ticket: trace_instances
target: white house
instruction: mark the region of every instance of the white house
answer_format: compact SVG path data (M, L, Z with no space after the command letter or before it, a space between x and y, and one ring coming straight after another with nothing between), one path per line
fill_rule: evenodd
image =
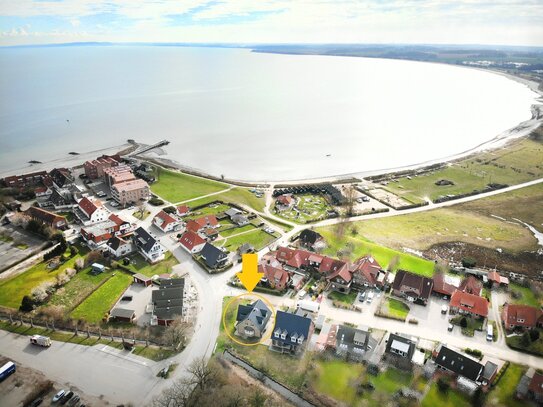
M162 210L153 218L153 224L163 232L168 233L179 229L180 225L180 221L175 218Z
M137 249L149 262L154 263L158 262L164 259L166 250L155 237L154 238L151 234L141 227L139 227L134 233L132 238L133 242Z
M85 225L89 225L107 220L110 214L108 210L103 207L101 201L97 200L91 200L85 196L78 202L77 207L76 215L79 215L80 219Z

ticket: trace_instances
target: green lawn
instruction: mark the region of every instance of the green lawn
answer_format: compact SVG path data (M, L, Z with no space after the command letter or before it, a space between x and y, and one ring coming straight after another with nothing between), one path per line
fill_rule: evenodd
M245 243L248 243L254 246L256 250L260 250L272 242L276 237L269 234L260 229L253 230L254 231L231 237L225 240L218 240L217 245L221 246L221 245L230 251L235 251L240 246Z
M391 298L387 298L384 308L388 309L388 314L395 318L399 318L404 320L406 319L410 309L405 303L396 299Z
M240 187L233 187L231 190L205 198L202 198L188 203L189 207L203 205L218 200L225 202L245 205L259 212L263 211L265 203L264 198L258 198L246 188Z
M172 203L176 203L223 190L228 188L228 185L220 182L159 168L157 175L157 181L151 185L152 192L162 198Z
M312 373L312 386L319 392L325 394L337 400L353 405L357 399L356 388L350 384L364 373L364 368L362 364L358 363L349 363L340 360L324 361L319 360L315 362L315 369Z
M138 219L143 221L144 220L152 213L149 211L144 211L143 215L139 210L132 212L132 214L133 216Z
M499 407L503 406L512 407L519 407L528 406L531 404L515 399L516 388L522 376L526 370L526 368L520 365L514 364L510 364L503 376L499 380L497 384L488 395L486 405Z
M317 231L326 239L327 247L324 252L331 256L337 256L338 251L346 248L347 244L351 244L353 249L350 254L350 260L355 260L365 255L372 255L380 264L383 268L387 268L391 261L397 258L398 262L395 268L404 269L422 275L432 277L434 270L434 262L385 247L367 240L363 237L359 235L353 236L348 232L341 236L337 236L334 231L336 226L328 226L330 227L317 228Z
M403 387L408 387L413 379L413 374L410 372L406 372L393 368L388 368L385 372L381 373L375 377L371 377L370 381L374 384L376 392L384 393L390 395L394 393Z
M336 291L333 291L328 294L328 298L334 301L337 301L344 304L348 305L352 305L355 300L357 296L357 292L353 291L352 291L348 294L346 294L340 293Z
M19 275L1 282L0 285L0 305L11 308L18 309L21 303L22 299L26 295L30 295L32 289L47 281L55 281L56 276L68 268L75 268L74 264L76 260L86 253L85 251L80 248L80 252L56 269L48 270L46 261L39 263L23 273Z
M506 337L506 341L509 346L513 348L522 351L526 351L543 357L543 330L539 329L540 334L540 338L538 340L531 342L528 346L524 346L522 336L516 336Z
M538 298L534 293L530 287L524 287L515 283L511 283L509 287L512 292L520 293L520 298L514 298L513 294L510 297L512 303L516 304L520 304L527 305L539 308L542 303L543 305L543 298Z
M178 264L178 262L174 255L170 251L165 254L165 259L159 263L153 264L148 263L140 254L136 254L130 257L131 263L127 267L136 273L140 273L145 275L149 277L162 274L171 273L174 266Z
M470 407L471 405L470 401L468 398L458 391L451 389L446 393L441 393L438 388L436 383L433 383L431 386L429 391L426 396L422 401L421 406L424 407Z
M246 232L255 229L255 225L249 224L242 227L235 227L221 231L220 234L223 237L227 237L240 233Z
M304 195L296 195L298 203L296 205L297 210L291 209L283 211L275 211L275 215L290 221L302 224L328 218L325 211L333 209L322 195L302 194Z
M110 277L112 272L109 271L95 275L91 274L91 268L89 267L77 273L65 286L55 292L46 305L59 305L64 307L68 310L72 309L82 297L91 293L100 282Z
M83 319L91 323L99 323L105 315L111 308L122 293L132 282L132 276L126 273L117 270L113 276L95 291L72 312L70 316L75 319Z
M488 183L499 183L512 185L543 177L543 168L541 164L541 157L543 153L543 142L527 139L520 139L503 148L488 152L480 153L475 156L460 160L445 168L408 179L403 177L396 182L391 182L385 187L392 192L410 199L423 199L427 197L433 200L440 196L450 194L454 195L483 189ZM435 182L442 179L453 181L455 185L443 186L436 186Z

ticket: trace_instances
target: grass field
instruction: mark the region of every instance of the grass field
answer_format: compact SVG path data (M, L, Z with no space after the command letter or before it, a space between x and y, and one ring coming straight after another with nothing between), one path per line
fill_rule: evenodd
M305 194L303 195L296 195L297 200L296 209L292 208L284 211L276 211L275 215L290 221L302 224L326 218L326 211L333 209L322 195L318 195Z
M172 171L159 168L157 175L157 181L151 185L151 191L160 197L170 202L175 203L195 198L212 193L227 189L228 185L223 183Z
M256 229L254 225L250 224L249 224L242 227L235 227L221 231L220 234L223 237L228 237L236 234L241 233L247 232Z
M510 364L506 371L492 391L487 395L487 406L506 407L521 407L530 405L528 403L515 399L516 387L526 369L525 367L514 364Z
M353 406L357 399L356 388L350 384L366 372L363 365L358 363L348 363L340 360L324 361L319 360L315 362L315 369L312 373L312 386L319 392L327 395L337 400L342 401Z
M171 252L166 252L164 260L158 263L150 265L139 253L130 257L131 263L128 267L129 268L136 273L140 273L150 277L162 274L171 273L174 266L178 264L178 262Z
M392 368L388 368L386 371L381 373L375 377L373 377L369 380L375 385L375 391L391 395L403 387L409 387L409 386L413 379L413 374L410 372L406 372L396 369Z
M264 208L265 201L264 198L258 198L246 188L239 187L235 187L230 190L208 197L195 200L188 203L189 206L193 207L206 204L215 201L219 200L223 202L234 203L245 205L257 211L261 212Z
M421 406L424 407L470 407L471 404L468 398L458 391L451 389L446 393L441 393L438 388L436 383L433 383L430 388L426 396L422 401Z
M321 233L327 243L327 247L324 253L335 257L339 250L344 250L349 243L352 247L350 255L350 260L354 260L365 255L371 255L379 262L382 267L387 268L391 262L398 261L395 268L399 268L411 271L415 273L427 276L432 276L434 269L434 262L382 246L378 244L371 242L359 235L354 236L350 233L346 233L341 237L336 236L334 229L336 226L317 228L317 232ZM365 226L358 228L366 232Z
M337 301L346 305L352 305L356 298L358 294L356 291L353 291L348 294L340 293L336 291L333 291L328 294L328 298L334 301Z
M69 310L70 310L77 304L78 300L92 292L99 283L111 276L111 272L106 272L95 275L91 274L91 268L89 267L77 273L66 285L55 292L46 305L59 305L64 307Z
M255 229L254 231L231 237L227 238L226 241L222 240L217 240L217 245L221 245L227 249L231 251L235 251L240 246L245 243L248 243L254 246L256 250L260 250L272 242L276 237L269 234L260 229Z
M488 152L481 153L456 162L445 168L408 179L403 177L396 182L391 182L385 187L390 191L411 200L420 200L427 197L433 200L440 196L450 194L454 195L484 189L488 183L498 183L512 185L543 177L543 167L540 162L543 154L543 142L530 139L520 139L503 148ZM435 182L442 179L453 181L455 185L443 186L436 186Z
M511 294L511 302L515 304L519 304L528 305L538 308L543 304L543 297L537 298L536 296L530 287L524 287L515 283L511 283L509 287L511 291L520 294L520 298L516 298Z
M111 308L121 294L132 282L132 276L126 273L118 271L113 276L95 291L72 312L70 316L75 319L83 319L91 323L99 323L105 315Z
M388 314L395 318L399 318L405 320L410 310L408 306L401 301L391 298L387 298L385 304L383 308L386 310Z
M56 276L68 268L74 268L75 261L86 253L81 248L79 253L57 268L53 270L48 270L46 261L39 263L18 276L5 280L0 283L0 305L16 309L20 306L22 299L25 295L30 295L32 289L47 281L55 281Z

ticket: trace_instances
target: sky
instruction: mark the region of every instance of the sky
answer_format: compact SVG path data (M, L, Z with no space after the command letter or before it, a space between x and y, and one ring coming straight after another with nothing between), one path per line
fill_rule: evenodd
M95 41L132 42L311 43L392 43L522 45L543 46L543 0L461 0L457 1L441 0L293 0L212 0L0 0L0 45L38 44Z

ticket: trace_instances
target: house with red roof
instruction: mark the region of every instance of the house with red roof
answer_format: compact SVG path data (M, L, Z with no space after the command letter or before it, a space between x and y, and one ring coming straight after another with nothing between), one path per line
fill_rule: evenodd
M537 327L543 327L543 312L539 309L535 307L525 305L511 304L506 303L503 308L502 313L502 322L507 330L513 330L518 328L523 329L531 329Z
M84 225L88 225L93 224L104 221L108 219L109 213L103 206L102 202L98 200L92 200L87 197L83 197L78 203L75 211L74 211L76 215L81 221Z
M200 227L200 229L207 228L215 228L219 226L219 223L215 215L208 215L195 219L195 221Z
M529 384L528 389L528 394L531 399L539 403L543 403L543 374L536 371L533 376Z
M274 265L264 263L260 263L258 267L258 272L264 274L262 281L268 284L271 288L282 291L286 289L291 279L290 274L278 264L274 266Z
M504 286L508 286L509 284L509 279L506 277L501 276L497 271L492 271L488 273L487 278L491 286L495 287Z
M32 206L24 213L34 220L56 229L63 228L67 227L67 221L65 217L57 214L37 207Z
M180 237L179 241L182 247L187 251L192 254L198 253L202 250L206 243L206 240L204 239L196 233L191 231L187 231Z
M178 216L182 217L188 215L190 212L190 208L186 205L181 205L176 208L176 212Z
M364 256L355 261L352 265L350 269L353 275L353 285L359 287L377 287L382 288L386 282L387 272L383 270L379 263L371 256Z
M429 278L403 270L397 270L392 287L392 294L399 297L407 299L408 301L426 305L433 288L433 280Z
M475 277L473 276L468 276L461 282L458 288L458 290L464 292L475 295L480 296L480 295L482 291L482 282Z
M330 283L330 289L336 291L347 294L351 291L352 275L349 269L349 265L341 260L335 260L332 264L329 272L327 273L326 278Z
M114 236L125 236L132 230L132 226L129 222L125 221L116 215L115 214L111 214L105 221L96 223L91 225L87 225L81 228L80 231L81 236L90 247L93 248L101 246Z
M444 296L450 298L457 289L457 285L456 287L451 281L448 281L447 277L442 273L435 273L433 277L433 292L439 295Z
M200 224L193 220L188 220L186 223L185 227L186 231L190 231L196 233L197 233L204 228L200 226Z
M293 207L296 203L296 199L293 195L289 194L284 194L279 196L278 196L275 202L275 207L276 205L277 210L282 211L287 210Z
M168 233L177 230L180 226L180 221L175 218L166 212L162 210L153 218L153 224L164 233Z
M455 313L457 312L461 314L473 316L481 318L486 318L488 314L488 310L489 304L486 298L481 297L477 295L462 291L456 290L453 294L450 301L450 312Z

